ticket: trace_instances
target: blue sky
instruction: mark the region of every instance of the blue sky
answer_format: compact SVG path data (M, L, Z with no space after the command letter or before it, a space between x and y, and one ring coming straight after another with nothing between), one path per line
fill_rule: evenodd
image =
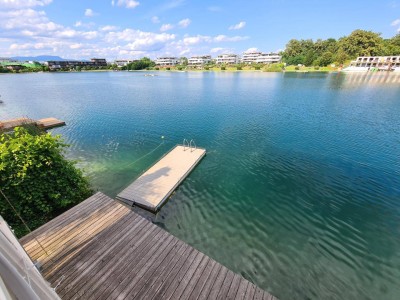
M58 55L65 58L82 59L93 57L104 57L110 60L148 56L152 58L163 55L187 56L203 54L241 53L253 47L266 52L281 50L291 38L303 39L338 38L356 29L364 29L382 33L385 38L394 36L400 29L400 1L306 0L302 1L274 0L235 1L221 0L214 1L206 0L82 0L0 0L0 56L39 55Z

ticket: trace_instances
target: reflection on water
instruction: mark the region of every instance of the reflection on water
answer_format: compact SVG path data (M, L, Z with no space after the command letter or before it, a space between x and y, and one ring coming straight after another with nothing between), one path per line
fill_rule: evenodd
M77 159L90 177L94 187L114 196L183 138L195 139L197 144L208 149L206 157L154 218L154 222L282 299L397 299L400 292L400 124L400 75L394 73L354 74L231 72L158 72L156 77L146 77L140 72L109 72L101 73L0 75L0 93L5 103L0 105L0 119L27 115L33 118L54 117L67 121L67 126L53 130L63 135L71 147L67 155Z

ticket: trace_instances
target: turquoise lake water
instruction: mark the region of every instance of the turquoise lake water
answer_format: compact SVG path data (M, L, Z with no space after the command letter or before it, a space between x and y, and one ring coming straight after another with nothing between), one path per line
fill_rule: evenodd
M304 74L160 72L154 77L145 77L143 72L88 73L30 74L0 75L0 95L5 104L0 104L0 120L24 115L34 118L56 117L65 121L67 126L55 129L53 133L61 134L71 146L67 155L79 160L79 164L89 176L94 187L113 197L176 144L186 138L195 140L197 145L207 149L207 155L154 218L155 223L281 299L400 299L400 74Z

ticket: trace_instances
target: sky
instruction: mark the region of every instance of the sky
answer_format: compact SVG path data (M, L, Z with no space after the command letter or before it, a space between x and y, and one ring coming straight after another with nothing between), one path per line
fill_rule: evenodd
M145 56L152 58L168 55L175 56L210 55L215 56L222 53L233 53L240 54L245 51L256 49L265 52L272 52L283 50L287 42L293 38L299 39L338 38L349 34L356 29L370 30L381 33L383 38L389 38L400 32L400 0L365 1L353 0L246 0L78 0L0 0L0 57L21 56L54 55L74 59L105 58L109 60L122 59L133 59Z

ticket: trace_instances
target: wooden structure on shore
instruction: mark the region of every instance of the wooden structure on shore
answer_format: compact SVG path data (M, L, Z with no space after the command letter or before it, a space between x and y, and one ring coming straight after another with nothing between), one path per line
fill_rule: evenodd
M157 211L179 185L197 165L206 154L206 150L200 148L182 145L178 145L164 156L149 169L125 189L117 195L117 199L122 201L130 205L136 205L154 212Z
M96 194L21 239L20 242L32 260L40 266L42 275L53 287L57 286L56 292L63 299L265 299L275 299L272 295L218 263L149 221L122 204L101 193Z
M37 120L29 119L31 118L21 117L23 118L18 118L2 121L0 121L0 131L9 131L14 129L15 127L27 125L33 125L45 130L48 129L65 125L65 122L57 119L55 118L46 118Z

